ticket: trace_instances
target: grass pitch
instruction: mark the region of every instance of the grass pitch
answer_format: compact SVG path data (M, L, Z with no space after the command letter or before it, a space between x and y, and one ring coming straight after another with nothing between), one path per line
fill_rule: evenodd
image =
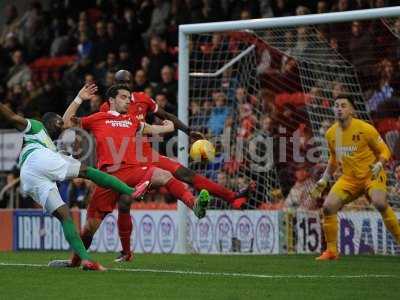
M110 299L114 300L125 299L199 299L204 300L225 299L229 300L244 299L362 299L400 299L400 257L363 256L343 257L338 261L316 262L313 256L247 256L237 255L233 256L205 255L136 255L134 262L121 264L113 263L116 254L94 254L93 257L111 270L103 273L87 272L76 269L51 269L45 266L51 259L68 259L68 252L14 252L0 254L0 299Z

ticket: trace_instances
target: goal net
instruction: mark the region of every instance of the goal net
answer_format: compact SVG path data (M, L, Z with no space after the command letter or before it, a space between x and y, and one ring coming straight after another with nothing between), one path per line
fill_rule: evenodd
M290 22L281 26L254 26L244 20L237 30L219 29L215 25L211 31L206 26L185 35L188 46L188 122L193 129L203 132L216 146L217 152L216 159L210 163L189 162L190 168L234 190L246 187L249 182L254 181L258 187L245 208L265 210L282 209L290 216L284 221L291 224L287 228L287 250L296 252L319 251L323 244L318 210L321 204L310 200L309 192L325 167L328 155L323 135L334 120L332 108L335 97L342 93L351 94L355 100L357 117L374 123L391 149L395 153L400 141L396 123L400 110L396 102L398 91L396 84L397 63L400 57L400 19L392 17L358 21L357 17L337 23L304 22L295 26ZM378 214L374 212L367 198L361 197L346 207L340 215L343 241L352 223L354 246L344 246L344 253L394 253L398 251L391 238L386 232ZM389 197L392 205L400 206L393 170L398 158L395 154L387 169L389 176ZM228 209L230 205L216 197L210 208L217 209Z

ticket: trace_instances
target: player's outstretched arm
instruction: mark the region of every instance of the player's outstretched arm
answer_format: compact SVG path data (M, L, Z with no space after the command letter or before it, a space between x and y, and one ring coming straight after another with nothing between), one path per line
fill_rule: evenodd
M176 129L183 131L193 139L196 140L200 139L204 139L204 137L202 133L195 131L193 131L181 121L174 115L165 111L165 110L159 107L158 108L156 113L155 111L155 115L162 119L172 121Z
M3 120L4 119L10 123L15 128L19 131L24 131L28 125L28 121L24 118L18 115L5 105L2 103L0 103L0 116Z
M168 120L164 120L163 123L163 125L152 125L145 123L143 123L143 134L147 134L156 135L173 132L175 129L174 124L172 121Z
M82 89L81 89L76 97L71 103L65 112L63 116L64 126L65 128L69 128L75 126L75 122L71 119L76 113L82 103L86 100L90 100L92 96L96 93L98 89L96 85L95 84L91 84L89 85L84 85Z

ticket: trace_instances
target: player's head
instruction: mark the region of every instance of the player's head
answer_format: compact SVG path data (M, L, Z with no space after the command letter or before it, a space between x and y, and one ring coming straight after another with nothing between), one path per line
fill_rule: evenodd
M354 113L355 105L354 106L354 101L351 95L345 94L341 94L336 97L334 104L334 111L336 119L340 121L344 121L349 119Z
M56 113L52 112L48 112L43 115L42 120L43 123L49 135L53 140L58 138L60 135L63 129L64 123L62 117Z
M126 114L128 111L129 106L131 99L131 91L128 85L122 84L115 84L108 89L107 92L106 96L109 102L110 106L110 110L115 111L122 114Z
M115 73L114 78L115 84L125 84L131 87L133 83L133 78L132 73L126 70L119 70Z

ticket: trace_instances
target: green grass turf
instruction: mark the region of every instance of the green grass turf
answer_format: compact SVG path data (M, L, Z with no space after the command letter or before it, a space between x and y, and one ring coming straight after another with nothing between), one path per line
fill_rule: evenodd
M274 275L318 275L322 278L257 278L226 276L215 274L206 275L109 271L102 273L82 271L78 269L55 269L24 266L0 266L0 299L110 299L114 300L125 299L199 299L204 300L225 299L229 300L244 299L362 299L400 299L400 257L366 256L343 257L338 261L316 262L312 256L255 256L167 255L137 255L132 263L119 264L111 262L116 254L94 254L94 258L109 268L140 269L175 270L223 273L244 273ZM53 259L64 259L69 256L66 252L14 252L10 253L0 253L0 263L44 264ZM390 278L345 278L340 276L365 274L390 275ZM322 277L329 275L338 276L334 278Z

